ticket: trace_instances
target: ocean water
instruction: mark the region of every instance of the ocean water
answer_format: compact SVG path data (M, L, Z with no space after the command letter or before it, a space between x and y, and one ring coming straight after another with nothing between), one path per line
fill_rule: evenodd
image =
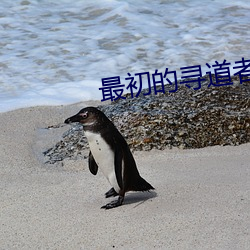
M102 100L102 93L99 89L102 85L102 78L119 76L126 85L125 78L136 73L147 72L154 73L156 68L161 73L167 67L171 70L176 70L180 79L180 67L201 65L203 70L207 70L206 63L212 64L216 61L221 62L225 59L233 65L243 57L250 60L250 20L249 16L250 8L250 1L216 0L137 0L98 0L94 1L82 0L62 0L58 1L46 0L1 0L0 13L0 113L19 108L40 105L56 105L67 104L91 99L96 100Z

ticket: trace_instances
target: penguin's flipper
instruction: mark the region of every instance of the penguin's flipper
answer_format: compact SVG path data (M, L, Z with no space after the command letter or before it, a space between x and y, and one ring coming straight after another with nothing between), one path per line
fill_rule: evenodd
M93 156L90 150L89 155L89 160L88 158L89 168L90 172L94 175L96 175L98 170L98 165L97 165Z
M119 194L114 190L116 189L112 188L107 192L106 191L105 196L106 198L113 197L117 196Z
M115 154L114 161L115 169L115 173L117 181L118 184L121 190L123 190L123 186L122 173L122 149L117 145L115 148Z

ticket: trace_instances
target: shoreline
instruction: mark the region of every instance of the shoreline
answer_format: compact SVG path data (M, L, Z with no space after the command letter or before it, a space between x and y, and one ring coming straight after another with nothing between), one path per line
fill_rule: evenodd
M136 249L140 248L149 249L200 249L205 248L236 249L246 249L250 241L249 229L250 210L249 195L250 185L249 181L250 143L234 146L217 146L198 149L172 149L144 151L137 151L133 153L141 175L156 188L155 192L147 193L128 193L125 197L124 205L118 208L106 211L99 208L107 202L103 195L110 187L100 171L95 177L88 170L87 159L77 160L65 160L63 165L57 164L43 164L37 157L43 150L57 141L68 128L64 127L58 129L46 130L48 134L40 133L46 126L62 123L65 119L79 110L85 105L100 105L97 101L66 106L25 108L0 114L1 138L0 163L0 183L1 193L0 218L1 222L0 237L0 244L3 249L112 249Z

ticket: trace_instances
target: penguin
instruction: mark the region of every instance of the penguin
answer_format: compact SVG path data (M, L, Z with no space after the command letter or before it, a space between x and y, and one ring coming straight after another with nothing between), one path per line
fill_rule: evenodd
M127 143L125 139L113 124L102 111L94 107L86 107L81 110L75 115L65 120L66 124L77 122L81 124L88 142L90 149L88 161L89 169L92 174L96 175L99 168L103 173L112 187L109 191L105 193L105 198L118 196L118 199L111 202L101 207L104 209L111 209L122 205L125 197L125 193L129 191L147 191L155 189L148 182L141 177L137 168L136 163Z

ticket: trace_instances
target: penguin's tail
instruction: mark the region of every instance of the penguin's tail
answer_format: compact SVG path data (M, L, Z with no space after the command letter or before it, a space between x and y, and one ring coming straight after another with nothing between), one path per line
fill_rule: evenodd
M136 182L133 186L131 191L145 191L154 190L154 187L145 180L140 176L139 177Z

